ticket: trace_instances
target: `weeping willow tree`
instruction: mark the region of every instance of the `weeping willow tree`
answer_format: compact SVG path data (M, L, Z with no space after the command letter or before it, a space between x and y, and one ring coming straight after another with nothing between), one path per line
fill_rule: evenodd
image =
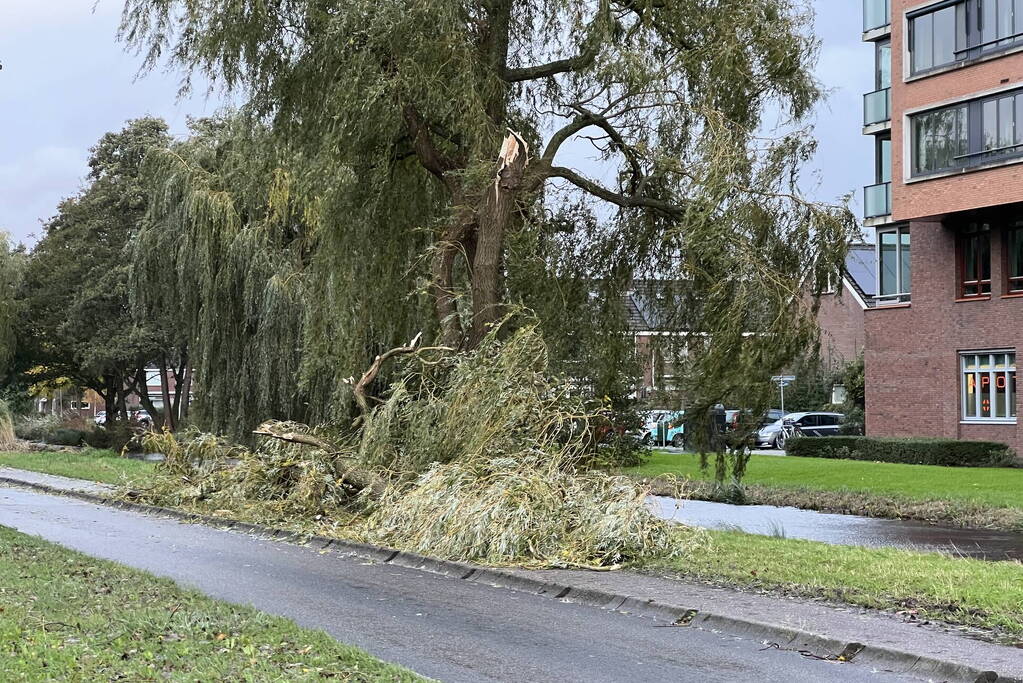
M822 94L811 73L818 52L809 9L801 0L209 0L127 0L120 35L152 67L164 62L246 96L238 118L152 160L155 193L149 228L137 242L139 280L147 283L144 305L173 308L200 348L199 377L213 426L241 430L270 415L316 419L347 411L349 391L342 379L359 373L373 355L422 331L437 344L472 350L513 303L536 310L557 354L597 392L621 380L632 347L620 302L624 293L644 282L662 340L676 359L696 414L724 399L757 411L767 400L770 376L815 340L815 295L841 266L854 223L845 207L812 203L799 192L799 171L815 151L806 121Z
M8 370L8 366L15 352L16 332L15 328L17 297L17 288L21 278L24 256L20 251L12 250L6 232L0 231L0 381L4 378Z

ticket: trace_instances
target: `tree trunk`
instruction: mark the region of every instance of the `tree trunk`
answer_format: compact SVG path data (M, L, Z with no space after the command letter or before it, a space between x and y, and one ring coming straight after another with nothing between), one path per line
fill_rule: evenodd
M105 427L109 427L117 419L116 388L114 377L113 375L105 375L103 379L105 388L100 394L104 400L105 408Z
M183 365L183 378L180 387L175 387L178 394L179 409L178 411L179 423L187 419L189 412L191 390L192 374L192 370L188 360L187 354L185 354Z
M155 426L156 415L159 414L149 395L145 367L138 367L135 373L135 378L133 384L134 391L139 398L142 405L149 414Z
M175 425L173 409L171 402L168 379L167 375L168 371L167 357L162 355L159 368L160 372L161 390L163 402L163 408L162 415L164 428L170 431L175 431ZM148 394L148 386L146 386L146 391Z
M499 156L497 172L492 185L487 191L480 209L477 241L471 279L472 289L473 318L470 339L470 348L475 348L489 331L491 326L501 319L503 294L503 250L507 229L512 217L528 160L528 147L522 138L510 130L505 139Z

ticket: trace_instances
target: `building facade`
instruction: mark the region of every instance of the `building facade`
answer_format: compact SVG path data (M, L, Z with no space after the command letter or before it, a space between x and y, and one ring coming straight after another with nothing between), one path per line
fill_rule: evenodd
M1021 404L1016 388L1016 359L1023 332L1023 0L864 0L864 40L874 45L876 90L864 97L864 133L872 137L876 152L875 182L864 189L865 223L877 231L877 293L865 315L866 433L877 436L930 436L1001 441L1023 454L1023 434L1016 423Z

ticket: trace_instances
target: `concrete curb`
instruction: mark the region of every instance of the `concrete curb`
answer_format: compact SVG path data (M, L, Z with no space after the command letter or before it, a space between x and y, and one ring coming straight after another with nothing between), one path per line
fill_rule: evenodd
M120 500L79 490L61 488L0 475L0 482L113 507L253 534L264 538L322 549L328 548L398 566L608 610L660 620L679 627L689 626L762 641L780 649L811 653L816 656L887 669L899 667L897 672L965 683L1023 683L1023 678L1007 677L951 661L936 659L890 648L861 643L851 643L803 630L634 597L602 590L547 581L501 569L429 557L415 553L341 539L312 535L240 521L186 512L179 510Z

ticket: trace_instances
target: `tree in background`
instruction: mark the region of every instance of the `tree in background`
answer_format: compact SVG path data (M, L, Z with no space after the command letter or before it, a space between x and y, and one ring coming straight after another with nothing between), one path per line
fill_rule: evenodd
M35 383L60 380L93 389L103 397L109 421L126 417L126 396L135 392L154 416L158 415L146 390L146 366L176 353L167 332L154 322L133 318L129 306L127 245L138 232L149 202L140 181L141 164L151 149L168 146L170 140L165 123L161 119L145 118L128 122L122 131L105 134L90 152L87 188L60 203L57 215L46 224L45 233L28 260L20 287L19 333L24 339L20 368Z
M8 234L0 230L0 383L6 378L17 349L17 336L16 323L18 306L17 293L23 270L25 257L23 247L14 248L10 243Z
M854 223L846 209L807 202L798 191L799 170L815 146L803 125L821 93L811 74L818 48L806 4L795 0L525 0L271 0L259 3L127 0L121 34L151 69L164 59L191 74L202 74L249 99L237 119L208 127L186 146L153 155L149 168L154 200L139 246L139 293L182 301L181 319L195 348L208 425L240 435L268 415L321 421L349 414L352 393L343 380L362 371L373 356L422 332L439 344L470 350L513 303L535 310L556 356L596 393L628 390L621 362L631 347L620 301L635 281L652 281L664 328L685 352L684 378L697 411L733 395L754 410L771 400L769 377L810 345L816 333L813 306L802 294L839 271ZM778 111L789 133L764 137ZM583 152L597 162L573 165Z

